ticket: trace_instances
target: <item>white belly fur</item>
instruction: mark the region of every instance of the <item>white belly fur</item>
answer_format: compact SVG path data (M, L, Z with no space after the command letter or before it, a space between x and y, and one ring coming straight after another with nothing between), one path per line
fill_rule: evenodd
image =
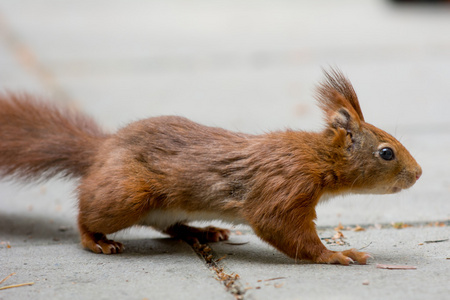
M169 210L157 209L149 212L144 219L141 220L140 224L142 225L151 226L163 230L174 224L179 223L186 223L194 221L207 221L218 220L234 224L246 224L245 220L240 218L238 216L227 214L227 215L209 211L205 212L196 211L192 212L181 210Z

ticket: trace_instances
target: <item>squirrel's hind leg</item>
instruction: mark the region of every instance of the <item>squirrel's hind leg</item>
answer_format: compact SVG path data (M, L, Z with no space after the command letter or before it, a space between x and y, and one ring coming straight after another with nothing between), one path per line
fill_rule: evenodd
M123 252L124 247L121 243L108 239L106 235L111 234L138 224L141 219L147 214L150 209L149 200L150 196L148 192L142 192L134 185L121 182L118 184L114 177L110 177L97 173L93 173L90 177L83 180L79 187L79 202L78 225L81 236L81 242L84 247L96 253L113 254Z

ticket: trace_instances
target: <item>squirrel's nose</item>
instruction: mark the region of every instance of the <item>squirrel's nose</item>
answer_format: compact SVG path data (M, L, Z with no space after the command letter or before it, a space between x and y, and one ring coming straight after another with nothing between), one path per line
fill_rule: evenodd
M416 171L416 180L417 180L421 177L422 173L422 170L420 166L419 165Z

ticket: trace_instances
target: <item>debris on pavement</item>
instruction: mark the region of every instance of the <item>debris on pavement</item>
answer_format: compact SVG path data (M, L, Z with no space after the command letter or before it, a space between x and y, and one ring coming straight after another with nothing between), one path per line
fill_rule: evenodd
M3 290L13 288L32 285L35 283L33 282L27 282L29 283L24 283L11 285L2 287L0 287L0 290ZM15 275L15 273L11 273L11 274L7 276L3 279L0 282L0 284L4 283L7 280L14 275Z
M376 268L381 269L398 270L416 270L417 268L416 266L400 265L394 265L382 264L378 264L377 263Z

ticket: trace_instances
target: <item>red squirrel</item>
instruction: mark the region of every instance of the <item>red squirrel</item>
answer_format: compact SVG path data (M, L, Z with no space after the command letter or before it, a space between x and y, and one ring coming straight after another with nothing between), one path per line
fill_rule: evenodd
M82 114L41 101L30 95L4 94L0 95L0 176L12 179L33 180L44 180L57 175L65 177L79 178L78 193L79 206L78 223L82 245L96 253L121 253L125 249L121 243L108 239L107 235L135 225L150 226L174 237L190 240L210 242L229 239L229 230L213 227L197 228L187 225L191 221L222 220L226 222L248 224L260 238L291 258L346 265L355 262L365 264L370 254L353 249L342 251L330 251L322 243L315 229L316 207L318 202L331 196L353 193L390 194L410 187L421 177L422 169L403 145L385 131L365 122L357 96L350 82L339 70L325 71L325 79L318 87L316 99L325 114L326 126L321 132L279 131L258 135L238 133L218 128L200 125L182 117L172 116L154 117L131 123L114 134L104 133L92 119Z

